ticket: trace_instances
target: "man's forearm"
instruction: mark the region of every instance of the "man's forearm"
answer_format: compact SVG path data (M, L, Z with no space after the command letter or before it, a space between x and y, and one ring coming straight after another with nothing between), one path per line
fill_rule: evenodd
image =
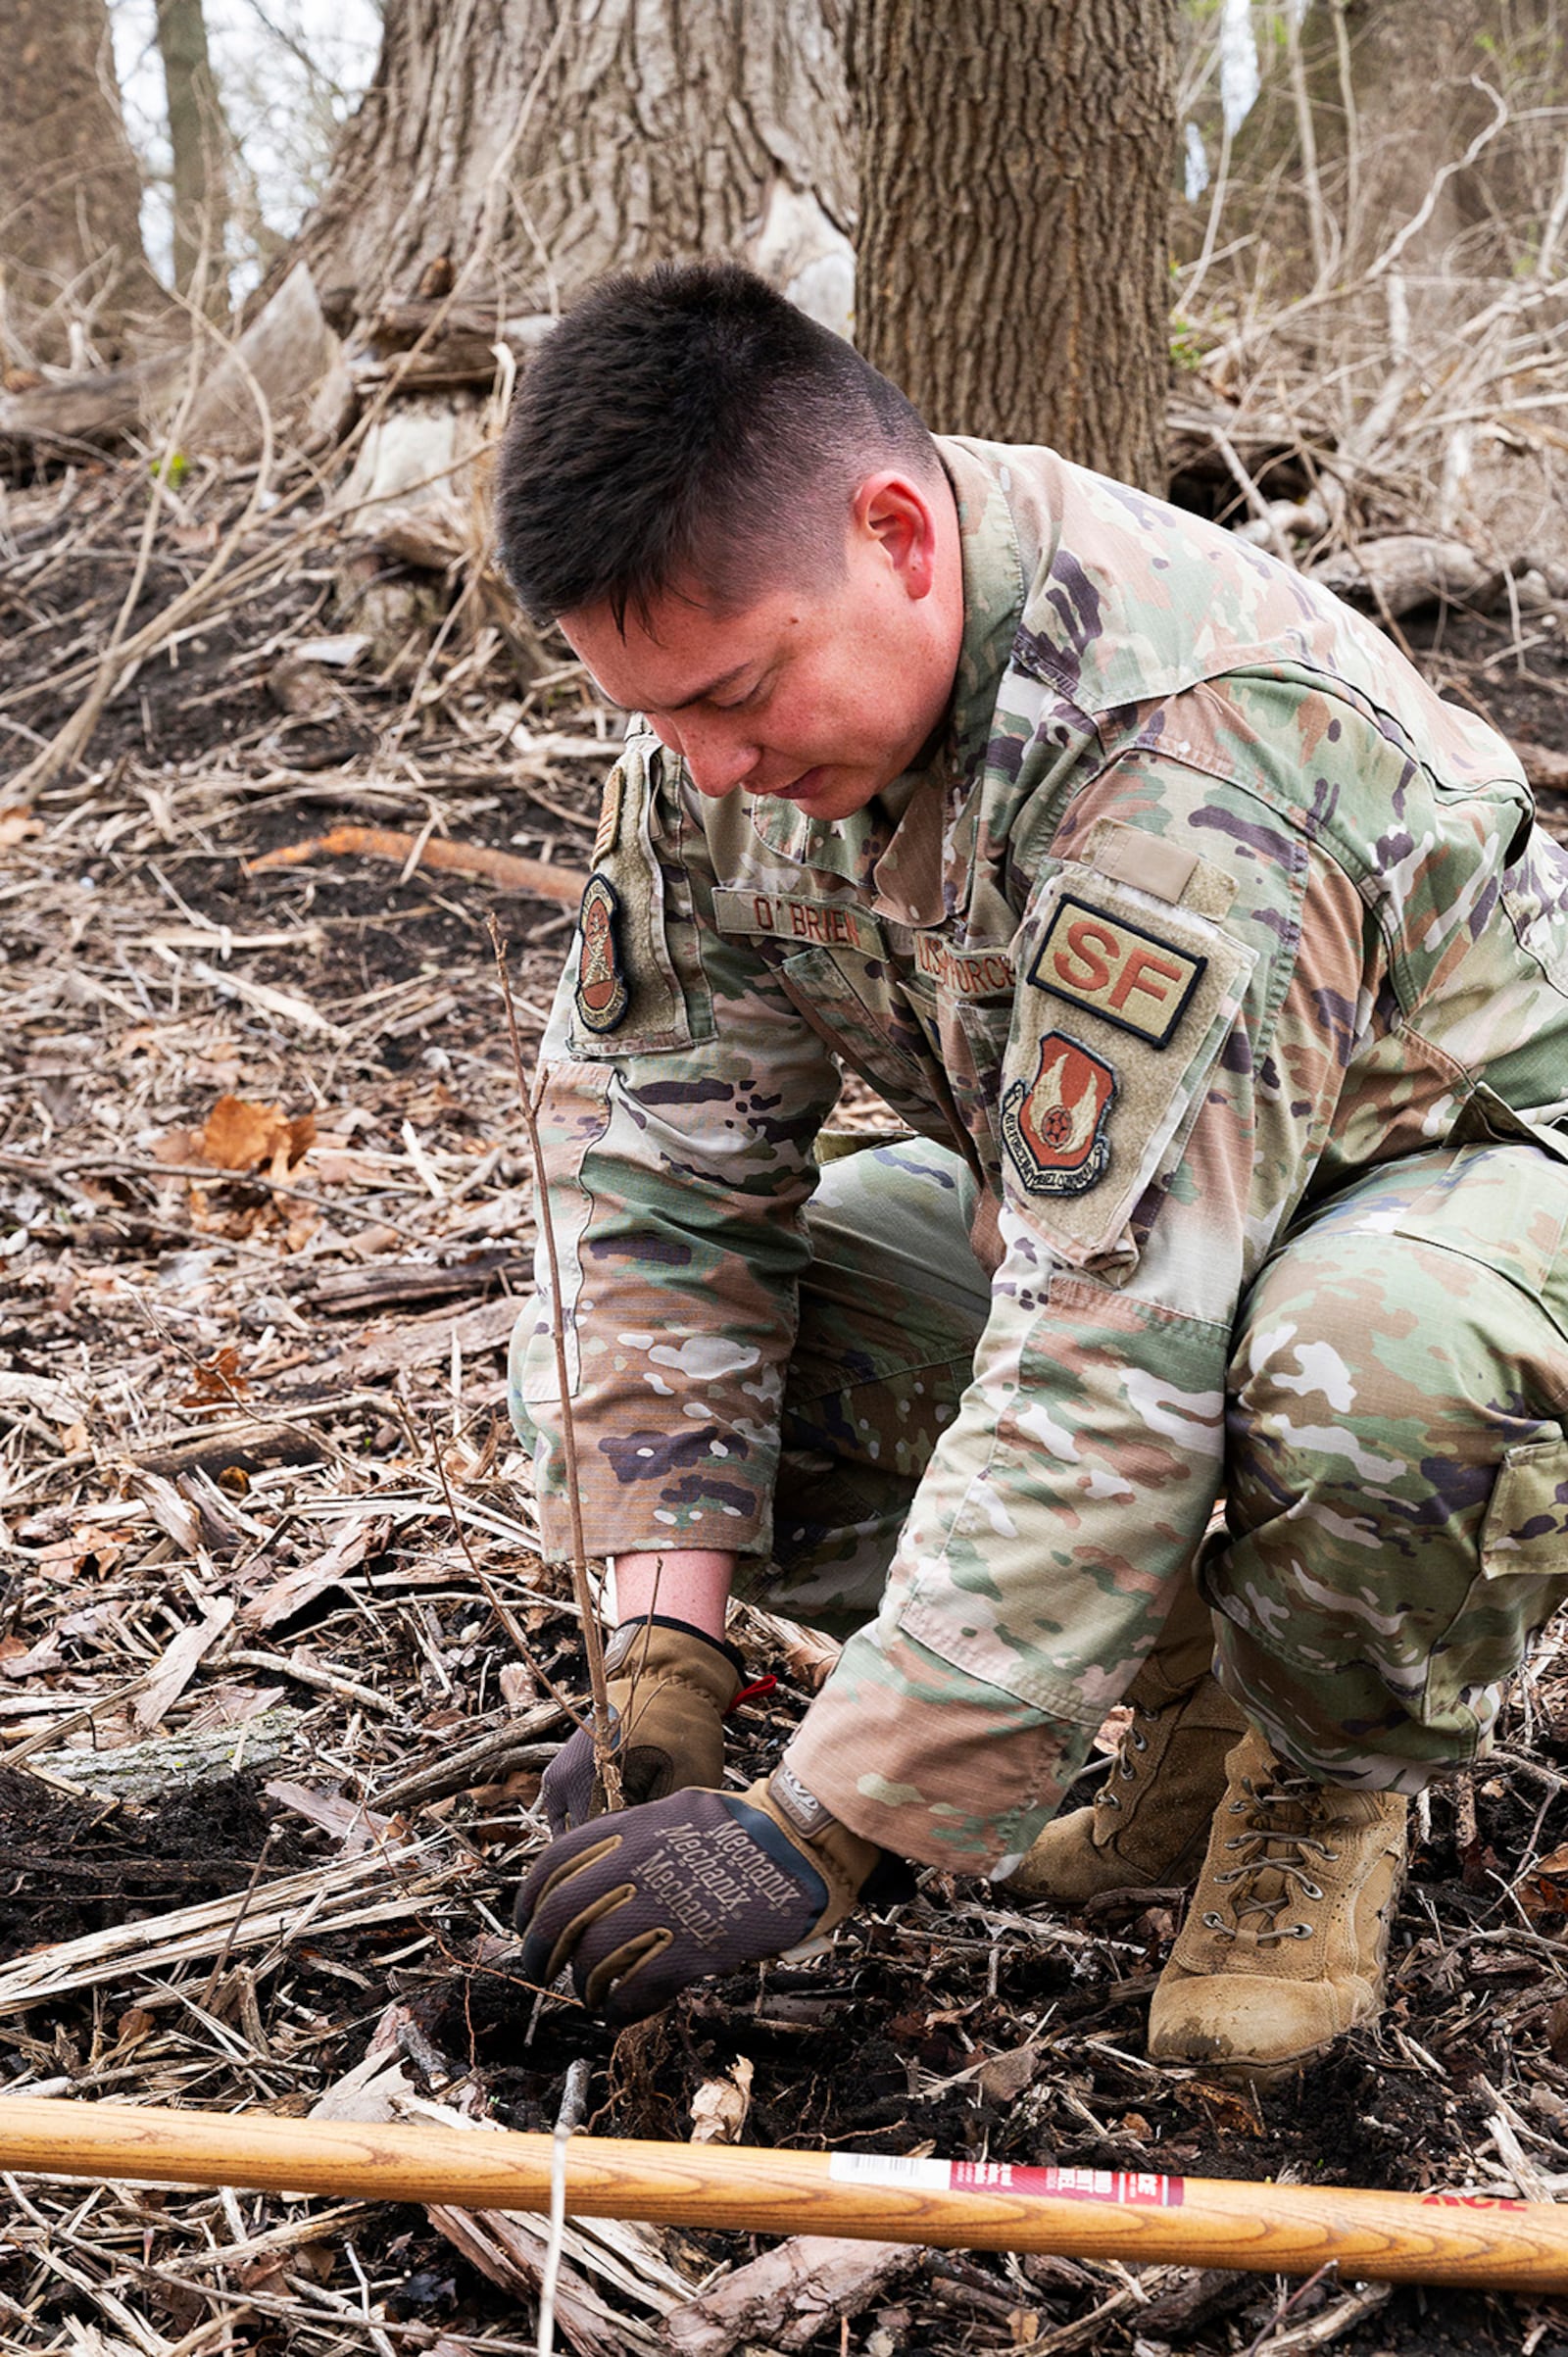
M724 1636L725 1613L737 1558L730 1552L676 1547L617 1555L613 1561L616 1623L656 1615L684 1622L715 1639Z

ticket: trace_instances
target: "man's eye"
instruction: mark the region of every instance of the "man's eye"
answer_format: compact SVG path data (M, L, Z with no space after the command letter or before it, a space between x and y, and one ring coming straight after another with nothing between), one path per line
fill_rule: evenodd
M723 712L741 712L760 701L764 682L759 681L743 695L723 703L714 703L711 709Z

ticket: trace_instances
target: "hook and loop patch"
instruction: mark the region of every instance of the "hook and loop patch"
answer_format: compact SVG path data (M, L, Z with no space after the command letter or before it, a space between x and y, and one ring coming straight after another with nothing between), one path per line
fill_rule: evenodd
M629 992L624 970L620 937L621 906L618 894L606 877L597 873L591 875L582 897L579 915L578 962L574 996L577 1020L584 1029L598 1036L612 1033L623 1020L629 1005Z

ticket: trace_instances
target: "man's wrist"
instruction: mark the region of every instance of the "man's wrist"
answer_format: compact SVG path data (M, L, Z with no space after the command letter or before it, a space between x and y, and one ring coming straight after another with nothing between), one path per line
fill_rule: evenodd
M733 1552L709 1549L671 1548L617 1554L612 1560L616 1622L647 1621L652 1615L678 1621L718 1642L723 1641L727 1605L737 1558Z

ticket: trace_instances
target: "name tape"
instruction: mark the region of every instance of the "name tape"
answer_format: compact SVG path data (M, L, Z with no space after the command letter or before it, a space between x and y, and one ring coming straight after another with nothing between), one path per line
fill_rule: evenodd
M714 916L720 930L772 936L829 948L848 948L872 957L882 956L884 947L876 922L848 904L818 902L722 887L713 894Z

